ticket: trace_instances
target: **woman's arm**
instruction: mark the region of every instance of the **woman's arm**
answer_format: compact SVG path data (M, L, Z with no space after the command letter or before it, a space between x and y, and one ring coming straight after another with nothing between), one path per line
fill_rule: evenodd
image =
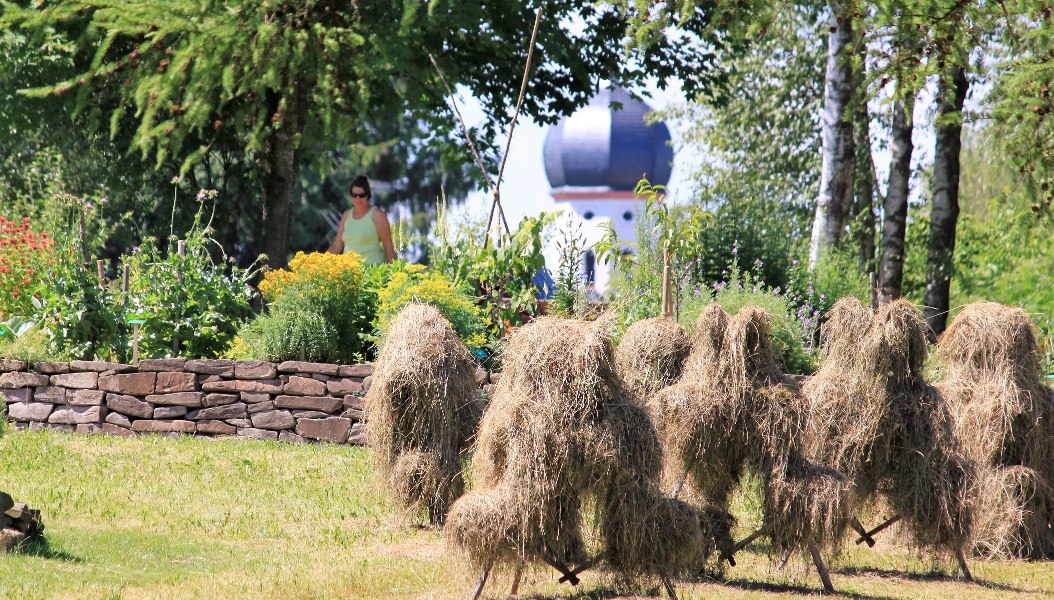
M395 258L395 253L391 235L391 231L389 222L386 216L380 209L375 207L373 219L376 229L384 250L385 258L386 262L392 262Z
M328 253L341 254L344 250L343 233L344 225L350 211L345 211L342 217L334 240L327 250Z

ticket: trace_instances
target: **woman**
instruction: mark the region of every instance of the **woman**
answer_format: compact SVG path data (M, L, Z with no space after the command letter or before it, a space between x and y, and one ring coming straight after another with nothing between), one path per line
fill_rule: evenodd
M338 254L354 251L363 257L365 265L374 265L394 261L395 255L391 234L390 225L384 213L379 209L370 205L371 194L369 181L365 175L357 175L349 186L352 199L352 208L343 214L335 239L327 251Z

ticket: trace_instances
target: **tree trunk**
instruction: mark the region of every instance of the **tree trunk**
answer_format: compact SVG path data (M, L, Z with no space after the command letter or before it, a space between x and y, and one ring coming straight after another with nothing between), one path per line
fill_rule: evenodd
M267 264L272 268L286 267L289 253L293 199L300 165L300 154L297 141L304 128L306 115L305 93L301 89L286 97L286 105L281 110L275 101L276 113L282 125L272 134L265 156L263 172L261 176L261 189L263 201L262 235L264 252L267 256Z
M870 118L865 99L861 97L856 115L856 135L855 148L856 154L855 177L855 186L852 230L854 231L858 249L860 272L866 274L873 272L875 265L875 242L876 220L874 207L877 190L873 157L871 153L870 136Z
M840 2L831 2L830 29L825 80L824 104L822 115L822 165L820 186L810 244L810 268L814 268L821 254L841 239L852 203L854 165L853 122L848 109L853 92L851 53L852 23Z
M899 298L902 292L909 191L913 145L912 139L914 100L912 96L894 101L891 131L891 159L887 193L883 205L884 218L881 240L881 255L878 274L878 302L880 306Z
M939 335L945 329L949 307L949 296L957 222L959 211L958 201L962 123L960 115L969 86L964 67L958 66L953 68L943 83L938 97L940 102L935 142L929 243L923 314L933 336Z

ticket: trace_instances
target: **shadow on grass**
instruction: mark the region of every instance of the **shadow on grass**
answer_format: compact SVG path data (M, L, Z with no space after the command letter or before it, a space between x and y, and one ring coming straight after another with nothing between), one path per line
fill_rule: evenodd
M829 597L834 596L864 600L893 600L897 597L874 595L856 592L849 592L838 589L838 582L834 581L836 592L833 594L829 594L818 587L811 587L799 584L783 583L731 579L720 582L720 585L747 591L752 591L787 594L793 594L805 596L820 596Z
M1010 585L976 579L972 582L967 581L961 577L935 570L924 572L909 572L871 567L861 567L852 566L836 569L831 572L835 574L851 576L872 576L891 579L896 579L919 582L936 582L959 583L966 585L975 585L983 588L1011 592L1022 592L1027 591Z
M66 562L83 563L84 559L61 550L52 547L45 536L29 539L18 547L17 554L25 556L30 556Z

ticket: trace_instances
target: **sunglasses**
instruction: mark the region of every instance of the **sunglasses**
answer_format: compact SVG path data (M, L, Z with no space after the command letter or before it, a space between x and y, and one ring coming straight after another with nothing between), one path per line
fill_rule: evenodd
M369 197L368 194L364 193L351 193L351 196L357 198L365 198Z

